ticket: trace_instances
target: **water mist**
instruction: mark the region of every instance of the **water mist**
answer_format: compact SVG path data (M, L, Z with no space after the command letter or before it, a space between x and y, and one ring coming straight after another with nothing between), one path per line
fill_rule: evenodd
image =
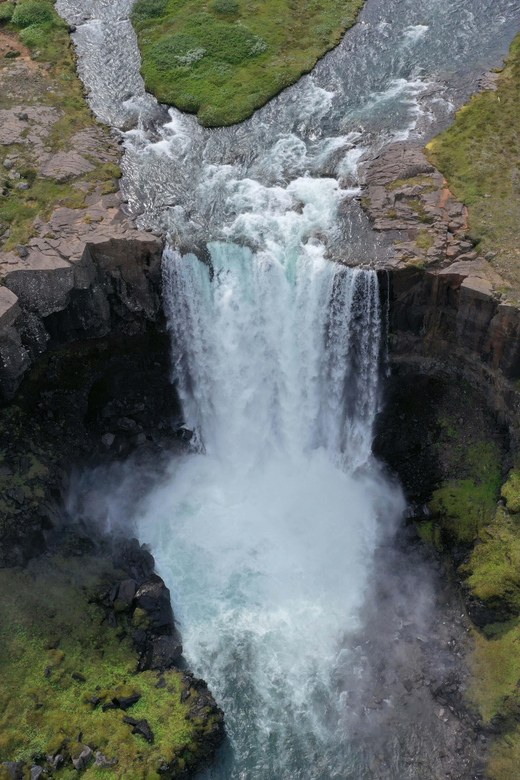
M256 778L332 777L357 760L344 730L340 734L341 698L333 682L341 666L349 663L344 636L358 627L358 615L381 529L392 525L402 509L401 493L384 482L370 456L372 426L378 403L378 369L381 346L381 316L376 273L350 269L328 262L314 244L297 252L256 252L234 244L210 243L211 267L193 256L166 251L164 271L176 374L188 424L196 431L197 448L192 455L172 465L170 476L150 497L139 524L139 538L151 544L160 572L172 589L189 665L208 680L225 710L234 757L224 776Z

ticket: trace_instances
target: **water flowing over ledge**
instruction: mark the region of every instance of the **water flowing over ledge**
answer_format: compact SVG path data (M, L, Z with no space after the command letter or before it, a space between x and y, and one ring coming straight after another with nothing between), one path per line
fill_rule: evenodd
M377 408L382 323L376 272L335 266L313 251L277 259L231 244L210 244L211 265L168 249L164 258L165 294L173 340L175 369L187 423L196 429L199 451L172 467L168 482L152 494L139 525L140 537L152 544L162 573L174 588L177 614L183 616L184 647L191 664L209 680L226 711L235 758L228 777L293 778L306 767L306 777L329 777L358 761L341 718L347 713L334 678L352 663L343 638L356 627L377 540L395 524L404 506L400 490L385 483L371 459L372 427Z

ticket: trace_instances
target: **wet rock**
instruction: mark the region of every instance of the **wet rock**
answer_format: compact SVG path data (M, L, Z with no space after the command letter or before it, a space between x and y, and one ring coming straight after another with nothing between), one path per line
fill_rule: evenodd
M30 780L40 780L41 777L43 772L43 768L40 766L33 766L31 769Z
M133 600L136 593L137 585L136 581L133 579L126 579L120 583L118 591L117 598L129 604L131 604Z
M59 753L54 756L50 755L47 756L47 760L52 769L55 770L59 768L64 762L63 756Z
M434 173L434 168L425 158L420 147L404 143L396 143L382 152L378 157L375 164L371 166L367 175L367 182L371 185L384 185L399 180L405 180L421 174Z
M101 751L97 751L95 760L93 766L99 768L110 768L114 766L118 763L118 759L115 757L108 759Z
M23 504L25 500L25 493L22 487L16 486L17 487L10 488L6 490L6 495L14 500L18 504Z
M143 719L138 721L133 718L125 715L123 718L123 722L133 726L132 733L143 736L146 741L150 744L154 744L154 735L146 719Z
M125 711L138 702L141 698L141 694L135 693L130 696L115 697L112 702L119 708Z
M127 417L122 417L117 421L117 425L120 430L124 432L132 433L136 433L139 429L139 427L135 420Z
M108 449L110 449L115 439L115 435L112 433L108 432L103 435L101 440L103 445Z
M173 629L174 623L174 618L170 600L170 593L163 580L156 574L152 574L148 580L140 586L135 595L135 602L137 606L147 612L150 619L152 628L160 633L168 634Z
M164 670L173 667L180 661L182 654L182 643L179 635L175 632L172 636L162 636L154 640L151 644L150 658L147 667L153 670Z
M84 746L77 759L72 759L73 764L76 770L81 770L85 768L92 757L93 753L92 749L88 746Z
M13 780L23 780L23 770L25 765L24 762L4 762L3 764L7 769L12 779Z

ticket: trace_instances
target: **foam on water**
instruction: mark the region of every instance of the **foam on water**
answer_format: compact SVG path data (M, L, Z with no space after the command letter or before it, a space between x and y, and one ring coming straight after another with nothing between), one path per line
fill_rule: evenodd
M174 344L175 372L188 423L205 449L172 466L168 481L150 497L139 525L140 538L151 543L161 572L173 589L189 664L209 681L225 709L235 757L224 777L295 778L328 778L357 760L345 732L338 733L342 707L333 677L348 660L343 637L357 627L358 614L380 529L393 525L403 507L400 492L384 483L370 457L372 423L377 410L381 317L376 273L349 269L327 262L319 245L304 245L287 239L257 252L229 243L210 243L211 269L195 257L168 250L165 256L165 294Z

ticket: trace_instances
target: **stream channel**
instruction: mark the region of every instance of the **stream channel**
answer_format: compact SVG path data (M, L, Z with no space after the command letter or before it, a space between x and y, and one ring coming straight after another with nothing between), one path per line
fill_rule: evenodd
M390 482L371 454L372 426L381 402L378 378L385 353L386 327L374 269L386 256L357 201L366 165L387 143L408 140L423 144L451 122L455 109L466 101L485 71L500 65L520 24L520 2L505 0L368 0L354 29L312 71L239 126L204 130L193 117L159 105L144 90L136 39L128 19L130 0L58 0L57 9L76 30L73 37L91 106L100 120L121 130L124 140L122 192L126 208L140 227L162 231L170 237L163 261L164 301L172 337L174 367L187 426L195 432L193 453L172 462L167 477L139 504L135 519L136 535L151 546L160 574L170 586L189 667L207 680L225 713L230 740L207 777L252 780L391 780L443 778L441 746L469 753L453 727L450 738L426 694L415 694L406 708L407 687L396 690L395 622L414 626L414 642L434 621L436 567L388 550L405 508L400 487ZM461 760L452 777L477 777L479 769ZM411 650L398 660L413 675L421 665ZM379 640L378 663L361 646ZM425 692L431 683L423 669L418 678Z

